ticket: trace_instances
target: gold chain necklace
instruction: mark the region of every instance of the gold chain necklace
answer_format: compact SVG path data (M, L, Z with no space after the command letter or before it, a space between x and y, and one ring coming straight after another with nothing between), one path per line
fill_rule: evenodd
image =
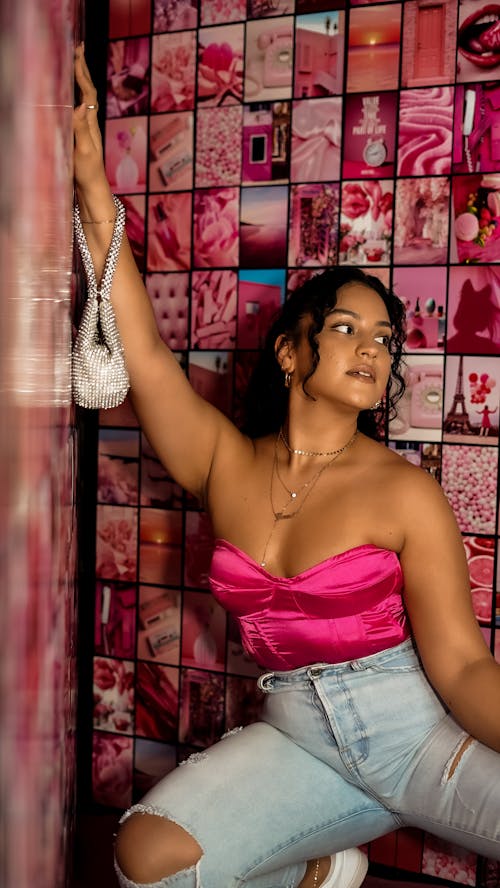
M289 490L283 481L279 473L278 462L278 444L281 434L277 436L275 443L274 454L271 473L269 493L271 507L274 518L271 530L266 541L260 563L262 567L266 567L266 558L268 547L277 524L282 520L288 520L293 518L300 513L308 497L319 480L324 471L331 466L338 457L353 444L359 431L357 429L347 443L333 453L328 461L319 468L309 481L305 482L298 490L294 491ZM275 474L289 495L289 500L279 511L274 507L273 491L273 483ZM288 512L289 507L295 502L298 496L304 489L305 492L302 500L293 512Z
M334 456L344 451L349 445L351 441L339 449L328 451L312 451L300 449L295 449L291 447L286 437L282 426L279 432L279 437L288 451L292 454L302 456L309 456L307 457L315 456L319 457L324 456Z

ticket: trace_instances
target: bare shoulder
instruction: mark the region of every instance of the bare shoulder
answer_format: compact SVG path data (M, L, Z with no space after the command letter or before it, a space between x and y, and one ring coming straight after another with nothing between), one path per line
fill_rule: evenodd
M425 518L426 522L441 518L454 521L452 509L440 485L426 470L412 464L398 453L379 442L364 438L364 457L371 474L384 486L387 504L396 503L398 512L402 522L409 528L415 526L415 519Z

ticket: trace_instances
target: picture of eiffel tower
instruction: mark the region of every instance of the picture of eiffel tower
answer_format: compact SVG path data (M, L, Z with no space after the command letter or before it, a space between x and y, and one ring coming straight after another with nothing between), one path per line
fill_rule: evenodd
M453 403L444 420L443 427L443 431L446 433L470 435L474 435L475 433L471 425L468 413L465 404L465 397L463 391L463 356L460 354L456 387L453 399Z

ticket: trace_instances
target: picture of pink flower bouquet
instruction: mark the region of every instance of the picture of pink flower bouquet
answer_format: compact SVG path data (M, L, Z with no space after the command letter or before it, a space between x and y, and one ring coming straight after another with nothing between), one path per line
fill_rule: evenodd
M389 265L390 249L392 231L393 195L393 182L389 180L370 180L366 181L344 182L342 185L339 253L339 264L370 265Z

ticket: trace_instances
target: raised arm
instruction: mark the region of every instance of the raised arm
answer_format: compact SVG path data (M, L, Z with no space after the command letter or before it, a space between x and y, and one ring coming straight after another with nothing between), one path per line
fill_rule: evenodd
M412 468L405 481L405 494L402 506L407 531L401 559L405 580L405 599L419 653L429 680L457 720L469 734L500 752L500 665L496 663L486 644L473 611L466 558L463 543L453 513L443 492L434 480L419 470Z
M128 241L125 235L116 269L111 296L131 382L131 397L140 423L158 456L172 476L189 491L200 497L204 495L214 460L219 453L225 453L225 459L251 452L251 444L226 417L194 392L174 356L159 335L148 294L138 270ZM81 94L82 104L74 110L74 131L75 139L74 162L76 193L84 228L98 281L102 273L112 233L115 208L105 172L101 136L97 120L97 95L84 58L83 47L78 47L75 56L75 75Z

